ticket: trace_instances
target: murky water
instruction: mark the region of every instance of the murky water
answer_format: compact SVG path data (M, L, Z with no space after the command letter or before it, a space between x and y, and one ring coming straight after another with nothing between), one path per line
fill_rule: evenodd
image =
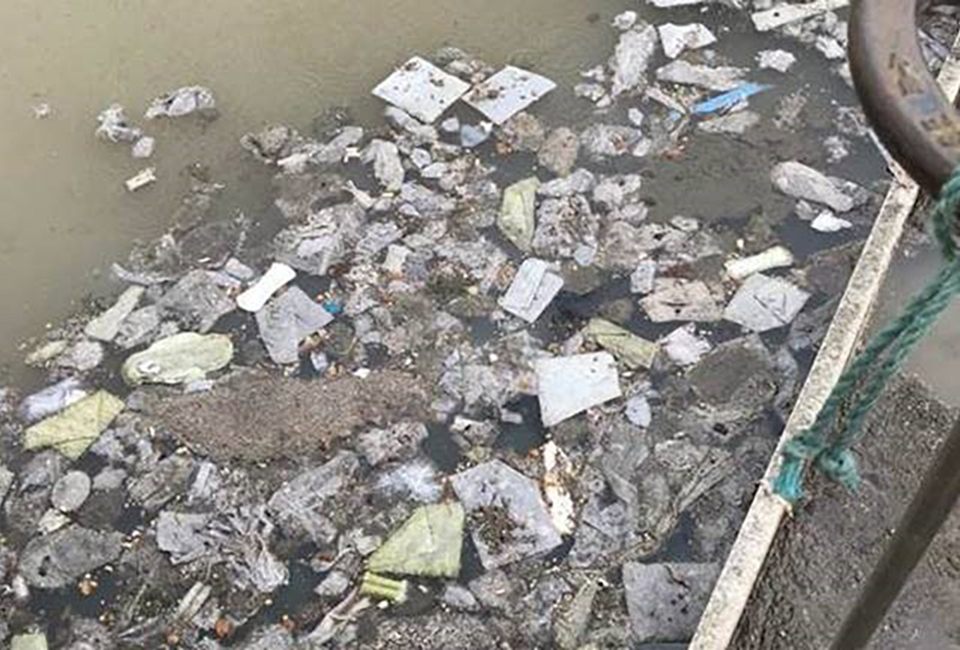
M950 306L942 315L928 337L922 340L910 355L906 365L906 371L918 377L932 388L940 399L952 406L960 406L960 375L957 371L956 361L960 356L960 302ZM874 319L873 328L883 327L897 317L904 305L927 285L939 270L942 263L938 248L932 246L901 252L895 260L880 295L878 309Z
M132 1L4 0L0 5L0 23L8 27L0 44L0 319L0 370L20 372L19 343L75 310L77 298L104 290L109 263L125 256L133 240L162 233L188 181L182 169L194 161L210 166L214 178L228 185L224 209L240 208L256 219L270 210L265 170L243 156L237 143L242 134L266 122L286 122L308 132L312 118L332 106L350 106L359 121L377 121L381 105L368 91L396 65L415 53L429 54L442 45L455 44L498 66L513 61L556 79L562 87L538 107L538 112L568 113L578 69L606 60L617 35L607 26L612 15L636 4L623 0L545 0L468 2L464 0L388 0L359 2L344 0L204 0ZM131 196L122 182L147 165L132 158L128 146L103 143L93 137L98 112L115 100L159 142L152 161L160 181ZM167 90L194 82L211 86L217 94L221 117L208 125L192 119L146 123L140 118L151 98ZM47 101L54 112L47 119L34 119L32 105Z

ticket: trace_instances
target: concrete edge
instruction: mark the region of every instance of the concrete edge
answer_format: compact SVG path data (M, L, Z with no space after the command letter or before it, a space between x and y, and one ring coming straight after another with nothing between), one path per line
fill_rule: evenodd
M827 333L725 564L688 650L725 650L731 643L784 517L790 511L789 504L772 493L770 483L779 471L781 447L802 429L812 423L853 353L866 325L906 223L919 197L919 188L900 168L894 168L892 184ZM938 80L946 95L955 101L960 90L960 34L941 71Z

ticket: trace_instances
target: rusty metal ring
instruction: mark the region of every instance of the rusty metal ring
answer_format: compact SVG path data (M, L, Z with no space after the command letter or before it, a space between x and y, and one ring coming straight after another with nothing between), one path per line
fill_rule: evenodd
M931 0L853 0L849 30L849 55L854 82L864 110L873 127L891 154L926 191L935 194L960 164L960 115L945 96L924 62L919 43L916 17Z

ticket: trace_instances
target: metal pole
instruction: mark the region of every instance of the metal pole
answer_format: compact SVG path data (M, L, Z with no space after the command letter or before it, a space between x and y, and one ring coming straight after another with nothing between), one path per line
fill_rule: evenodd
M936 458L900 522L891 541L848 615L838 635L831 646L831 650L858 650L865 648L911 574L960 498L960 419L938 451Z

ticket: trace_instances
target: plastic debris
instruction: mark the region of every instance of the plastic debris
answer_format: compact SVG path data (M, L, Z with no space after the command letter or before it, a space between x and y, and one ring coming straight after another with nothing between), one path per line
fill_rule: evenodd
M475 87L464 97L464 101L496 124L502 124L515 115L537 101L556 87L555 83L540 75L512 66L507 66L502 70Z
M374 175L387 192L397 192L402 186L405 174L397 145L393 142L374 138L363 153L363 159L365 163L373 163Z
M10 650L48 650L48 645L46 635L42 633L36 633L34 634L21 634L13 636L11 643Z
M624 411L626 418L633 424L640 427L645 428L650 426L652 419L652 412L648 399L643 395L636 395L627 400Z
M810 224L813 229L819 232L829 233L833 233L853 227L853 224L849 221L838 217L832 212L828 210L824 210L815 217Z
M45 589L55 589L67 586L83 575L117 559L122 551L123 534L117 532L105 533L74 526L32 539L26 546L20 558L19 570L29 585Z
M561 650L576 650L583 647L580 642L588 627L591 619L594 601L600 589L598 581L588 576L569 603L557 618L555 624L555 634L557 644Z
M699 23L680 25L672 23L666 23L658 27L660 39L666 56L671 59L675 59L686 50L698 49L715 43L717 39L707 27Z
M782 246L775 246L760 253L746 258L731 260L725 263L725 268L729 277L735 280L740 280L755 273L783 267L791 266L794 262L794 256L789 250Z
M698 129L706 133L719 134L742 134L758 125L761 120L760 115L751 111L744 110L701 122L697 125Z
M598 318L592 318L583 332L586 340L591 341L612 353L629 367L633 369L644 368L651 368L659 350L658 345L648 341L606 320Z
M641 89L646 83L646 73L655 54L659 40L657 29L652 25L640 24L622 33L610 63L610 67L613 73L611 96L616 97L626 92Z
M128 191L134 192L153 183L157 180L155 173L155 168L151 167L143 170L127 180L124 183Z
M697 280L690 281L673 278L659 278L655 280L653 293L641 299L640 303L652 322L684 321L707 322L719 320L722 315L722 311L705 283Z
M761 69L772 69L782 73L787 73L796 62L796 57L791 53L784 50L765 50L757 53L757 58L758 64Z
M144 115L147 120L162 117L181 117L197 112L209 112L216 108L216 102L213 92L208 88L201 86L187 86L175 90L154 99Z
M245 291L237 297L237 305L246 312L258 312L276 292L293 280L296 276L296 271L286 264L274 262L263 276L259 279L257 283Z
M134 142L141 138L143 132L138 128L134 127L129 124L123 107L119 104L113 104L98 115L97 119L99 125L95 133L98 138L108 140L112 142Z
M735 87L729 91L705 101L695 104L691 109L692 113L700 115L709 114L728 110L742 103L752 96L771 88L771 86L758 84L750 82Z
M72 404L59 413L28 428L24 433L23 446L27 451L50 447L55 449L67 457L73 459L79 458L110 424L124 408L124 402L106 391L101 390Z
M371 466L376 466L388 461L401 460L406 460L415 455L419 449L420 445L428 438L429 433L424 423L411 421L403 421L385 429L371 429L359 435L356 442L356 448Z
M634 11L626 11L615 16L611 24L615 28L624 31L631 29L636 23L638 19L638 14Z
M193 332L184 332L159 340L144 351L131 355L124 363L121 369L122 376L129 385L135 385L147 383L160 384L179 384L205 378L208 373L224 368L233 359L234 349L232 341L228 336L220 334L201 335Z
M336 495L350 485L359 469L359 458L350 452L340 452L326 463L303 472L279 488L268 501L269 509L281 527L293 534L304 532L316 543L325 544L332 542L337 536L337 530L325 513L327 503Z
M727 306L723 315L725 319L738 324L750 331L763 332L785 326L790 324L809 299L809 294L783 279L770 277L757 273L748 277Z
M49 103L45 102L40 102L33 105L31 108L34 118L40 120L45 119L51 116L53 112L53 110Z
M695 65L683 60L677 60L657 70L656 75L658 80L675 84L696 86L711 90L720 92L733 90L742 84L742 77L749 71L743 68L729 67L712 67L701 65Z
M397 581L368 572L363 576L359 590L361 595L388 601L398 604L405 602L408 597L408 583L405 581Z
M513 184L504 190L502 204L497 224L504 236L508 239L522 251L528 251L532 243L535 227L536 192L540 186L540 182L535 176Z
M554 526L536 483L499 460L493 460L452 476L453 487L467 514L470 533L483 565L488 571L530 557L545 554L561 544L563 540Z
M83 389L80 380L75 377L70 377L29 396L22 401L17 410L19 417L27 423L31 423L58 412L86 397L88 393Z
M506 311L531 323L535 322L554 298L563 286L564 282L562 278L549 270L549 264L542 260L530 258L522 264L506 294L499 301L499 305Z
M90 493L92 485L91 478L84 472L75 470L68 472L56 482L51 493L51 504L60 511L66 513L78 510L86 500Z
M719 567L714 564L675 563L647 564L628 562L623 565L623 579L629 616L634 638L640 645L654 642L669 643L676 642L685 643L692 638L719 573Z
M136 286L131 286L123 292L112 307L88 323L83 332L91 338L106 342L112 341L116 337L123 322L135 309L145 291L144 287Z
M138 139L131 147L131 154L134 159L146 159L151 157L154 153L156 142L155 138L147 136L145 136Z
M575 479L572 465L563 450L552 441L548 441L541 449L544 467L542 483L543 494L555 529L562 534L570 534L576 529L576 510L573 499L568 487Z
M299 344L304 338L317 332L333 321L334 317L298 287L294 286L287 289L283 294L270 300L256 315L260 335L272 360L279 364L295 363L299 357Z
M421 57L413 57L383 81L372 91L374 95L403 110L410 115L427 124L434 122L447 109L471 88L468 84L456 77L443 71Z
M855 205L854 199L842 192L833 181L816 170L796 161L789 161L777 165L771 172L771 179L776 188L783 193L794 198L807 200L811 202L823 204L840 213L850 211Z
M376 573L454 578L459 576L465 514L463 508L457 503L420 506L410 517L367 561L367 570Z
M752 20L757 30L761 32L769 31L792 23L812 18L821 14L848 6L850 0L814 0L805 4L779 4L773 8L752 14Z
M649 260L644 260L639 263L630 277L630 289L631 293L644 295L653 291L657 268L656 262Z
M589 409L621 396L618 375L614 358L608 353L596 353L554 358L543 358L533 361L538 383L538 395L542 422L545 427L551 427Z

